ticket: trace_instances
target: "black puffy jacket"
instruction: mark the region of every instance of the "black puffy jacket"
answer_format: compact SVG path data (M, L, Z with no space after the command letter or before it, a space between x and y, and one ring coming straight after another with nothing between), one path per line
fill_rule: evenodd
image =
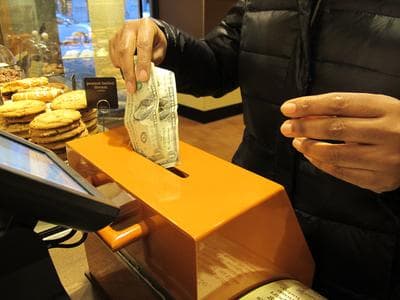
M284 101L298 96L331 92L364 92L385 94L400 99L400 0L324 0L318 12L314 15L315 2L308 0L241 0L235 5L219 25L203 40L197 40L165 23L164 28L168 41L167 57L162 65L175 71L179 91L199 96L207 95L220 96L240 86L243 100L244 119L246 127L242 142L233 159L235 163L284 185L295 208L304 233L316 262L315 289L330 299L400 299L400 190L389 193L377 194L342 181L324 173L314 167L293 150L290 140L281 135L279 129L283 121L279 108Z

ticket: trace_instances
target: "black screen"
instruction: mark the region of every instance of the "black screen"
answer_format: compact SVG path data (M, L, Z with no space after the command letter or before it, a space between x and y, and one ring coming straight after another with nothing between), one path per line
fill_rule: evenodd
M64 170L46 155L46 153L40 151L29 147L25 145L6 138L7 137L0 136L0 165L6 166L36 177L67 187L80 192L87 193L87 191L80 185Z

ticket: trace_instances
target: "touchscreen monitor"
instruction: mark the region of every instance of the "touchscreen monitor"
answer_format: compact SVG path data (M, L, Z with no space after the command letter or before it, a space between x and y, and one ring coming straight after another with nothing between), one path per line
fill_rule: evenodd
M82 177L68 166L52 152L27 141L4 132L0 130L0 188L1 194L0 209L19 216L24 216L87 231L92 231L100 229L109 224L118 216L119 209L109 204L97 190L86 182Z
M0 165L7 166L33 176L36 176L40 178L75 190L80 192L87 193L87 191L79 184L63 169L53 160L51 160L47 154L36 149L28 147L26 145L19 143L4 136L0 136Z

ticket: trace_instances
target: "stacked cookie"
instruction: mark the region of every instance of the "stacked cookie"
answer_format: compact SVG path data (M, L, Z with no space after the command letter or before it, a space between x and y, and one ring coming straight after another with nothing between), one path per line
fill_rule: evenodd
M4 100L11 99L12 95L20 90L27 89L34 87L44 86L48 84L48 79L45 77L39 77L37 78L27 78L19 80L12 81L4 84L1 88L1 93Z
M19 90L11 96L12 101L31 100L39 100L43 102L50 102L63 93L62 89L45 86L41 86L43 87L37 87L26 89Z
M68 90L68 86L62 83L49 83L47 77L39 77L35 78L27 78L19 80L15 80L4 84L1 88L2 96L4 100L10 99L14 101L29 100L39 100L45 102L51 102L55 98Z
M82 120L85 124L89 133L90 134L94 134L98 133L97 111L97 109L83 109L81 110L80 111L82 116Z
M13 102L7 101L4 105L0 106L0 129L1 129L24 138L29 138L29 123L37 116L45 111L46 107L45 103L35 100L25 100L23 101Z
M93 109L87 108L87 104L86 95L84 90L77 90L75 91L67 92L55 98L51 104L51 108L54 110L65 109L70 109L77 110L81 113L82 119L86 126L88 131L90 134L97 133L97 109Z
M81 115L79 111L63 109L51 111L41 114L34 118L30 125L30 137L32 142L47 148L58 154L62 159L66 160L66 142L78 138L88 135L88 132L85 125L81 120Z

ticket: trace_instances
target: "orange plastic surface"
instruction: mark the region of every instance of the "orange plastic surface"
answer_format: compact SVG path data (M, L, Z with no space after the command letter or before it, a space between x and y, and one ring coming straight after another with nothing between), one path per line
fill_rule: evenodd
M186 178L182 178L145 158L133 152L129 145L129 137L125 129L121 127L107 132L82 139L78 139L68 143L70 149L83 155L91 163L116 181L124 188L138 198L144 201L156 211L185 231L193 238L198 239L207 234L213 229L234 218L242 212L256 206L275 194L283 192L283 187L262 177L213 156L201 150L182 142L180 144L181 162L176 168L190 175Z
M141 222L130 226L122 230L115 230L110 225L96 232L103 240L113 251L117 251L123 248L129 244L146 235L149 231L147 225L143 222Z
M307 285L312 283L314 263L287 196L282 186L182 142L180 144L180 163L173 172L157 165L133 151L129 145L129 138L125 128L117 128L108 132L72 141L67 144L69 164L86 178L91 178L92 182L114 181L141 203L140 229L135 225L125 230L135 232L134 239L147 233L145 238L128 245L130 234L112 232L109 228L101 231L102 238L115 249L121 249L126 257L132 257L144 270L176 299L231 299L239 296L246 290L268 280L287 278L297 279Z

